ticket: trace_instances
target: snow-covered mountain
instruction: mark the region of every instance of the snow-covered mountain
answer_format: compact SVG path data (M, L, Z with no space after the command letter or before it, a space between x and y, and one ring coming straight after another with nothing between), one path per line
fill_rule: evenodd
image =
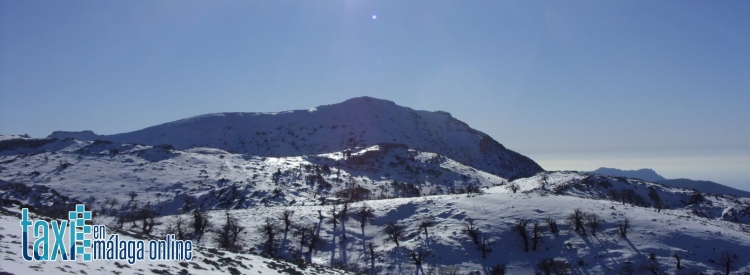
M471 128L465 123L442 111L431 112L415 110L397 105L393 102L369 97L358 97L336 104L321 106L307 110L300 110L275 113L223 113L204 115L167 123L132 132L112 135L95 135L92 131L76 132L54 132L50 138L74 138L80 140L103 140L150 145L168 144L179 150L197 147L217 148L234 153L245 153L258 156L273 157L312 155L349 150L385 143L405 144L408 148L425 152L434 152L470 166L506 178L526 177L543 170L533 160L508 149L486 134Z
M693 189L701 192L715 194L724 194L728 195L750 197L750 192L737 189L711 181L692 180L683 178L677 179L666 179L651 169L646 168L637 170L624 170L613 168L608 168L602 167L590 173L605 175L624 177L641 179L646 181L658 183L673 187L689 189Z
M416 111L377 99L360 98L311 110L266 114L215 114L169 123L126 134L102 136L89 132L57 132L45 140L5 135L0 141L0 250L6 257L0 260L0 274L68 272L77 274L122 273L190 274L197 273L261 274L343 274L350 272L385 274L504 274L591 274L709 274L717 271L750 272L750 208L750 198L706 193L632 178L573 172L545 172L529 159L507 149L484 134L441 112ZM59 219L81 202L94 212L94 222L133 238L154 239L179 231L198 245L193 262L139 262L131 267L118 261L89 263L47 262L28 264L17 253L20 244L17 207L31 208L38 219ZM229 219L242 231L227 252L220 237ZM193 228L196 213L206 216L209 228L200 233ZM158 213L153 230L144 231L145 213ZM581 215L581 229L571 217L577 210ZM283 213L291 217L286 231ZM621 233L625 220L630 231ZM356 213L369 209L362 217Z
M707 181L695 180L681 178L679 179L666 179L657 182L665 185L680 188L693 189L701 192L717 194L726 194L730 195L739 196L750 197L750 192L733 188L722 184L711 181Z

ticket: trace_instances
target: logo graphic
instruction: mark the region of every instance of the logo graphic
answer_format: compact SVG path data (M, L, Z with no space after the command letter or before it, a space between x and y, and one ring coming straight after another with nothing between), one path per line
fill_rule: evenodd
M22 256L27 261L58 261L75 261L79 258L85 262L96 260L120 260L133 264L146 258L153 261L159 260L188 261L192 259L193 241L175 240L174 235L169 233L164 240L120 240L119 234L107 234L105 225L89 225L85 222L92 220L92 212L85 210L85 205L79 203L73 211L69 211L68 220L49 221L41 220L33 221L29 219L28 208L23 208L20 224L22 229ZM35 239L31 253L27 245L31 236ZM148 253L144 250L148 246ZM49 233L51 227L52 234Z

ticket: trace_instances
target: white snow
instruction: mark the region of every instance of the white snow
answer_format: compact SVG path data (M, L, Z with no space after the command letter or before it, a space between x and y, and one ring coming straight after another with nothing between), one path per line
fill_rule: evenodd
M0 136L0 197L8 207L0 207L0 271L18 274L67 272L76 274L145 273L340 274L342 270L321 267L333 267L380 274L438 274L454 267L465 273L486 274L499 263L506 266L508 274L534 274L540 272L536 263L549 258L568 265L573 274L650 273L649 268L658 274L709 274L723 271L718 259L723 252L734 256L733 272L750 272L750 198L707 194L635 179L570 172L543 172L533 161L504 148L494 140L444 112L417 111L383 100L364 97L305 110L270 113L223 113L198 116L122 134L102 136L90 132L54 132L49 139L30 139L7 135ZM131 214L148 205L161 214L150 237L127 221L121 232L138 239L163 238L180 217L188 222L192 216L184 211L207 211L211 225L207 233L200 238L190 233L197 245L193 262L140 262L133 267L121 262L25 262L19 253L21 244L17 202L48 212L79 201L95 211L94 223L117 228L117 215ZM305 268L260 256L265 250L265 240L258 228L267 220L280 224L283 211L293 211L291 231L277 234L278 257L317 264ZM216 235L228 215L236 218L244 229L239 236L240 254L217 250ZM541 241L536 250L526 251L514 224L523 219L542 224ZM566 219L575 209L598 216L603 222L596 235L575 231ZM349 214L366 205L373 209L374 218L362 228L355 215L334 225L331 218L341 214L346 198L367 199L347 204ZM297 231L301 226L312 226L324 244L306 255ZM485 257L464 229L472 222L490 253ZM383 232L390 221L405 227L398 246ZM410 258L411 252L420 249L430 252L419 269ZM627 219L632 229L625 238L620 236L618 225ZM551 233L546 220L555 221L561 232ZM435 221L426 234L419 224L427 220ZM370 243L374 247L375 261L368 255ZM680 271L674 254L681 258Z

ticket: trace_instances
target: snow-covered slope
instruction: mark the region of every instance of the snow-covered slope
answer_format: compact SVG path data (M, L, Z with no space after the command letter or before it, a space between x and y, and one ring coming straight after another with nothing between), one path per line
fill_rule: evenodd
M21 228L19 224L21 213L17 205L7 205L4 207L0 206L0 255L4 255L0 262L0 274L144 274L263 274L267 275L282 274L290 275L311 274L352 274L347 272L324 267L311 265L305 267L274 259L270 259L251 254L222 251L214 248L198 246L193 251L193 258L190 262L182 261L145 261L130 265L123 261L114 261L68 262L60 261L26 262L21 255ZM29 217L33 220L48 218L31 213ZM127 240L140 239L136 236L128 235ZM25 245L32 246L34 242L30 241ZM149 253L146 247L145 254Z
M655 208L658 212L664 209L683 209L696 216L740 223L745 225L750 224L750 198L727 195L704 193L693 190L667 186L661 184L648 182L636 179L570 172L544 172L531 177L517 180L508 185L518 185L521 192L544 192L557 195L573 196L585 198L610 200L635 206Z
M65 263L61 262L27 263L18 255L19 233L17 205L0 212L0 250L5 256L0 262L0 270L17 274L65 271L73 274L134 273L180 274L184 272L206 274L333 274L340 271L318 267L329 266L360 272L374 272L378 274L448 274L488 274L499 265L504 265L507 274L544 274L545 263L560 274L709 274L725 271L722 261L727 254L732 262L730 269L733 275L750 271L750 236L747 225L697 215L688 207L661 210L579 194L552 191L587 176L574 173L550 173L543 190L539 184L541 178L515 181L520 189L514 194L507 185L491 187L484 194L443 195L413 198L374 200L347 204L347 215L342 214L344 205L327 205L259 206L248 209L207 211L209 230L198 239L189 228L188 233L198 245L192 263L143 261L130 266L122 262ZM140 227L125 223L123 231L130 236L147 239L173 234L179 218L189 227L193 214L157 217L157 226L150 236L140 236ZM228 216L234 218L243 229L237 244L242 253L235 253L219 249L216 239ZM316 264L303 269L295 265L258 256L267 250L267 238L259 232L267 222L275 225L274 256L292 261L300 261ZM599 218L602 226L595 233L576 231L567 219L576 209ZM534 222L540 222L539 242L535 250L530 239L527 252L516 226L519 220L529 220L525 230L532 235ZM319 243L308 254L309 239L301 239L303 228L312 229ZM403 229L398 245L385 232L391 222ZM112 217L96 215L93 222L117 229L117 220ZM362 227L356 212L363 207L372 208L372 215ZM289 231L284 231L283 214L291 210ZM626 237L620 235L619 225L626 220L630 223ZM479 244L475 244L467 230L470 224L478 236ZM424 251L421 266L416 265L413 257ZM552 232L547 221L554 221L560 231ZM422 221L432 221L425 234ZM679 190L665 189L664 194L675 191ZM332 221L334 215L337 219L336 226ZM631 185L642 184L632 180Z
M650 274L650 268L659 274L708 274L724 269L719 261L725 251L736 258L731 271L750 272L750 237L747 226L715 219L695 216L689 208L660 210L626 204L613 201L562 195L553 195L540 190L512 193L504 186L490 188L485 195L453 195L377 200L348 204L348 219L341 220L343 206L292 206L260 207L242 210L208 211L209 220L218 228L224 224L227 214L236 219L247 231L238 244L253 253L263 253L267 247L265 237L257 232L268 221L277 225L277 237L274 241L275 256L285 258L300 258L319 265L343 267L356 271L375 271L379 274L417 274L419 269L412 258L413 252L422 250L428 252L419 271L432 274L457 269L463 274L490 274L491 269L500 264L505 265L507 274L537 274L542 271L538 265L543 259L552 259L569 273L557 274L618 274L633 270L633 274ZM596 214L601 220L602 226L595 235L578 233L566 220L576 208L588 214ZM539 243L536 250L529 243L529 251L525 251L522 239L514 227L520 219L528 219L527 231L532 232L534 220L540 223ZM319 245L311 254L306 254L308 242L301 240L299 233L302 227L312 228L320 239ZM386 228L391 222L404 228L398 245L387 237ZM373 218L362 228L355 212L364 206L373 208ZM190 220L190 215L161 217L163 225L157 228L165 233L170 232L167 225L175 223L177 219ZM282 215L283 211L292 211L290 230L284 233ZM466 231L470 221L477 230L480 242L478 246ZM206 246L215 246L216 232L210 232L201 239ZM618 224L628 219L630 228L625 238L620 236ZM548 219L556 222L560 232L551 232L547 223ZM427 228L427 235L419 225L426 220L434 221L434 225ZM676 253L681 259L681 269L677 270ZM370 244L372 244L375 261L370 260ZM336 227L332 222L335 212L339 219ZM483 259L481 247L490 250Z
M55 132L50 137L89 140L97 139L151 145L169 144L177 149L200 147L216 148L235 153L247 153L258 156L273 157L312 155L370 146L383 143L405 144L408 148L420 151L437 153L478 169L506 178L527 177L543 169L530 159L506 148L486 134L476 130L445 112L419 111L397 105L390 101L367 97L352 98L344 102L310 109L275 113L223 113L204 115L167 123L128 133L98 136L90 132Z
M0 151L0 188L6 198L27 201L33 199L25 189L21 193L15 185L46 187L36 193L54 192L91 205L99 205L101 211L115 212L148 203L164 214L175 213L186 206L191 209L234 209L261 206L286 205L319 205L331 201L377 199L475 192L481 188L506 185L507 179L476 169L437 153L416 151L399 144L382 144L351 151L292 157L265 157L229 153L220 149L194 148L182 151L165 146L135 145L104 141L82 141L67 139L29 139ZM555 194L621 201L644 207L676 208L691 207L700 215L750 224L750 208L746 198L707 194L627 178L564 172L552 173L543 172L534 176L513 181L523 191L538 189L545 182L543 190Z
M51 202L46 195L35 200L26 189L18 190L17 184L29 187L42 186L74 199L112 211L129 208L138 204L149 203L164 213L175 213L188 201L192 208L209 209L246 208L261 205L302 205L321 204L323 199L334 200L346 195L341 190L358 190L357 199L405 197L433 194L459 193L503 184L506 179L476 169L436 153L415 151L399 144L382 144L347 152L334 152L318 155L286 157L265 157L229 153L221 149L193 148L183 151L164 146L136 145L105 141L81 141L70 139L37 139L13 144L0 151L0 190L6 190L3 197L35 203L43 201ZM52 191L37 188L35 193L48 193ZM105 201L117 200L105 208Z
M421 268L426 271L452 270L488 272L498 264L504 264L510 274L533 274L541 260L548 259L579 274L608 274L652 268L671 273L676 271L675 252L680 256L683 270L675 273L712 272L721 268L717 263L722 254L747 255L749 246L750 199L703 194L633 179L569 172L545 172L510 182L438 154L413 150L399 144L383 144L354 151L292 157L263 157L229 153L221 149L195 148L183 151L167 147L60 139L31 140L0 151L0 197L32 205L40 209L69 209L72 204L83 202L96 211L97 222L116 227L118 216L148 204L167 214L188 210L207 210L211 226L199 243L204 246L200 251L209 257L208 247L216 247L215 236L227 214L238 219L244 230L239 242L242 252L263 254L264 240L258 229L267 219L280 224L283 210L294 211L291 232L278 234L278 257L355 270L374 268L379 274L405 274L417 271L410 257L412 251L430 251ZM333 203L341 203L335 194L352 186L366 188L369 200L348 204L349 214L365 204L373 208L373 219L362 230L355 215L335 226L331 223ZM558 222L561 232L551 233L546 226L537 251L523 252L520 236L511 228L521 218L546 222L547 217ZM598 215L605 222L596 237L575 232L565 220L575 208ZM302 226L313 226L323 243L310 254L305 254L295 233ZM484 248L493 250L485 258L464 230L471 220L486 241ZM178 216L189 222L189 215L159 217L154 237L169 233ZM384 232L389 221L402 225L405 231L397 247ZM626 239L619 237L617 225L626 218L630 220L633 230ZM257 266L263 266L261 258L232 254L232 258ZM733 270L749 271L748 260L738 255ZM487 194L425 195L446 194L476 187ZM49 267L71 269L54 263L39 264L33 271L50 272ZM434 220L427 237L418 226L424 218ZM76 267L86 271L122 268L110 263L103 266ZM26 264L7 257L2 267L22 268ZM142 266L137 268L180 271L171 264L164 266ZM371 242L376 259L373 268L368 256ZM125 230L138 235L139 228L126 223ZM339 217L344 204L336 204L336 212ZM217 267L216 272L230 272L227 268ZM192 198L191 206L185 209L187 198ZM61 214L47 210L48 215Z

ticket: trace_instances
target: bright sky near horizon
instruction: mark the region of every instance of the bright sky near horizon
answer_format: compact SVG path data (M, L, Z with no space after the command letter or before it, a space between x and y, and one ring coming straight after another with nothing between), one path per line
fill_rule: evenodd
M100 134L122 133L200 114L234 111L246 112L303 109L365 95L394 101L400 105L423 110L442 110L490 135L509 148L533 158L547 169L593 170L601 166L625 169L652 168L667 178L682 177L715 181L750 191L750 1L390 1L384 0L294 1L0 1L0 133L43 137L55 130L92 130Z

